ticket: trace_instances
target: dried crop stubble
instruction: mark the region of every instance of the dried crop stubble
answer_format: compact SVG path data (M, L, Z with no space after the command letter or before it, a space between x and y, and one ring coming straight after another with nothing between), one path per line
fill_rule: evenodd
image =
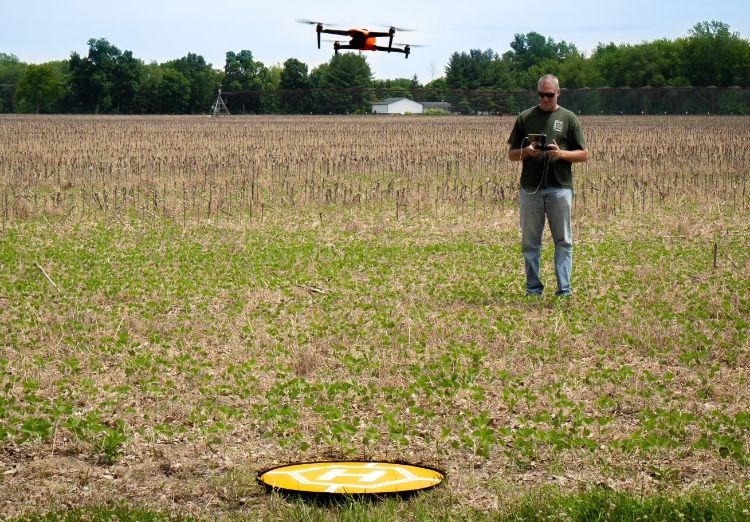
M288 207L370 203L430 209L452 203L476 203L484 205L515 198L516 167L505 160L505 141L510 118L402 118L264 117L217 120L204 118L138 118L4 117L0 130L5 147L0 157L2 169L3 211L6 221L38 213L112 212L133 211L144 217L164 216L176 219L220 219L240 215L259 215L261 205ZM740 142L741 128L750 125L745 118L623 118L588 117L583 120L594 157L589 166L578 169L578 211L611 214L624 211L643 213L657 206L714 199L744 210L747 204L746 170L748 151Z

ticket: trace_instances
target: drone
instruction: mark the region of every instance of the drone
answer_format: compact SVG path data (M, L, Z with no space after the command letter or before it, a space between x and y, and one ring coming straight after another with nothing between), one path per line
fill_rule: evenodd
M409 29L399 28L391 26L387 31L372 31L362 28L355 28L346 30L332 29L324 28L324 23L307 20L298 20L298 22L316 26L318 48L320 49L321 43L321 33L345 36L350 38L349 44L345 44L335 41L333 46L336 54L343 49L351 49L371 51L379 51L403 53L407 59L413 45L396 43L394 44L393 39L396 31L409 31ZM377 45L376 39L388 37L388 46Z

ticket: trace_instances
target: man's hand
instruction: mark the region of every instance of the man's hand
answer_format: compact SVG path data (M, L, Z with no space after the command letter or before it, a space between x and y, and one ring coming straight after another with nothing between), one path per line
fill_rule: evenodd
M514 149L509 149L508 158L512 161L521 161L530 157L536 157L540 155L542 151L535 149L530 145L522 148Z
M539 156L539 155L543 153L544 152L540 150L535 148L531 145L528 146L523 149L522 150L522 158L526 158L530 157L535 158Z
M553 140L552 143L547 146L547 151L550 158L555 159L566 159L566 154L568 151L561 150L556 141L557 140Z

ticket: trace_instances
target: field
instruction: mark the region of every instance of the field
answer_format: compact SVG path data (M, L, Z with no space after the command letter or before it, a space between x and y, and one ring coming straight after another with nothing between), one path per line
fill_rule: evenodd
M577 518L575 498L612 510L616 496L671 506L670 517L704 508L729 520L750 514L750 186L750 117L586 117L582 120L593 159L575 170L573 298L525 298L517 212L518 165L505 159L511 117L3 117L0 127L0 518L113 507L204 519L521 518L525 510L554 519ZM333 458L368 458L426 463L448 473L445 484L413 499L369 505L317 506L267 493L255 483L256 471L276 464ZM554 290L550 241L546 238L542 265L548 289Z

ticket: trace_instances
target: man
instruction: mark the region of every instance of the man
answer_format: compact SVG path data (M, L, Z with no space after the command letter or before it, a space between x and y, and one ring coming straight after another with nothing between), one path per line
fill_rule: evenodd
M509 160L523 162L520 187L520 221L522 236L522 251L525 263L527 295L541 295L544 289L540 276L540 263L543 229L547 218L555 247L554 261L557 284L556 296L571 295L572 249L573 244L571 214L573 193L572 182L572 163L588 161L589 157L580 123L574 113L558 105L560 92L558 79L550 73L541 77L538 82L539 105L523 111L517 118L509 139Z

